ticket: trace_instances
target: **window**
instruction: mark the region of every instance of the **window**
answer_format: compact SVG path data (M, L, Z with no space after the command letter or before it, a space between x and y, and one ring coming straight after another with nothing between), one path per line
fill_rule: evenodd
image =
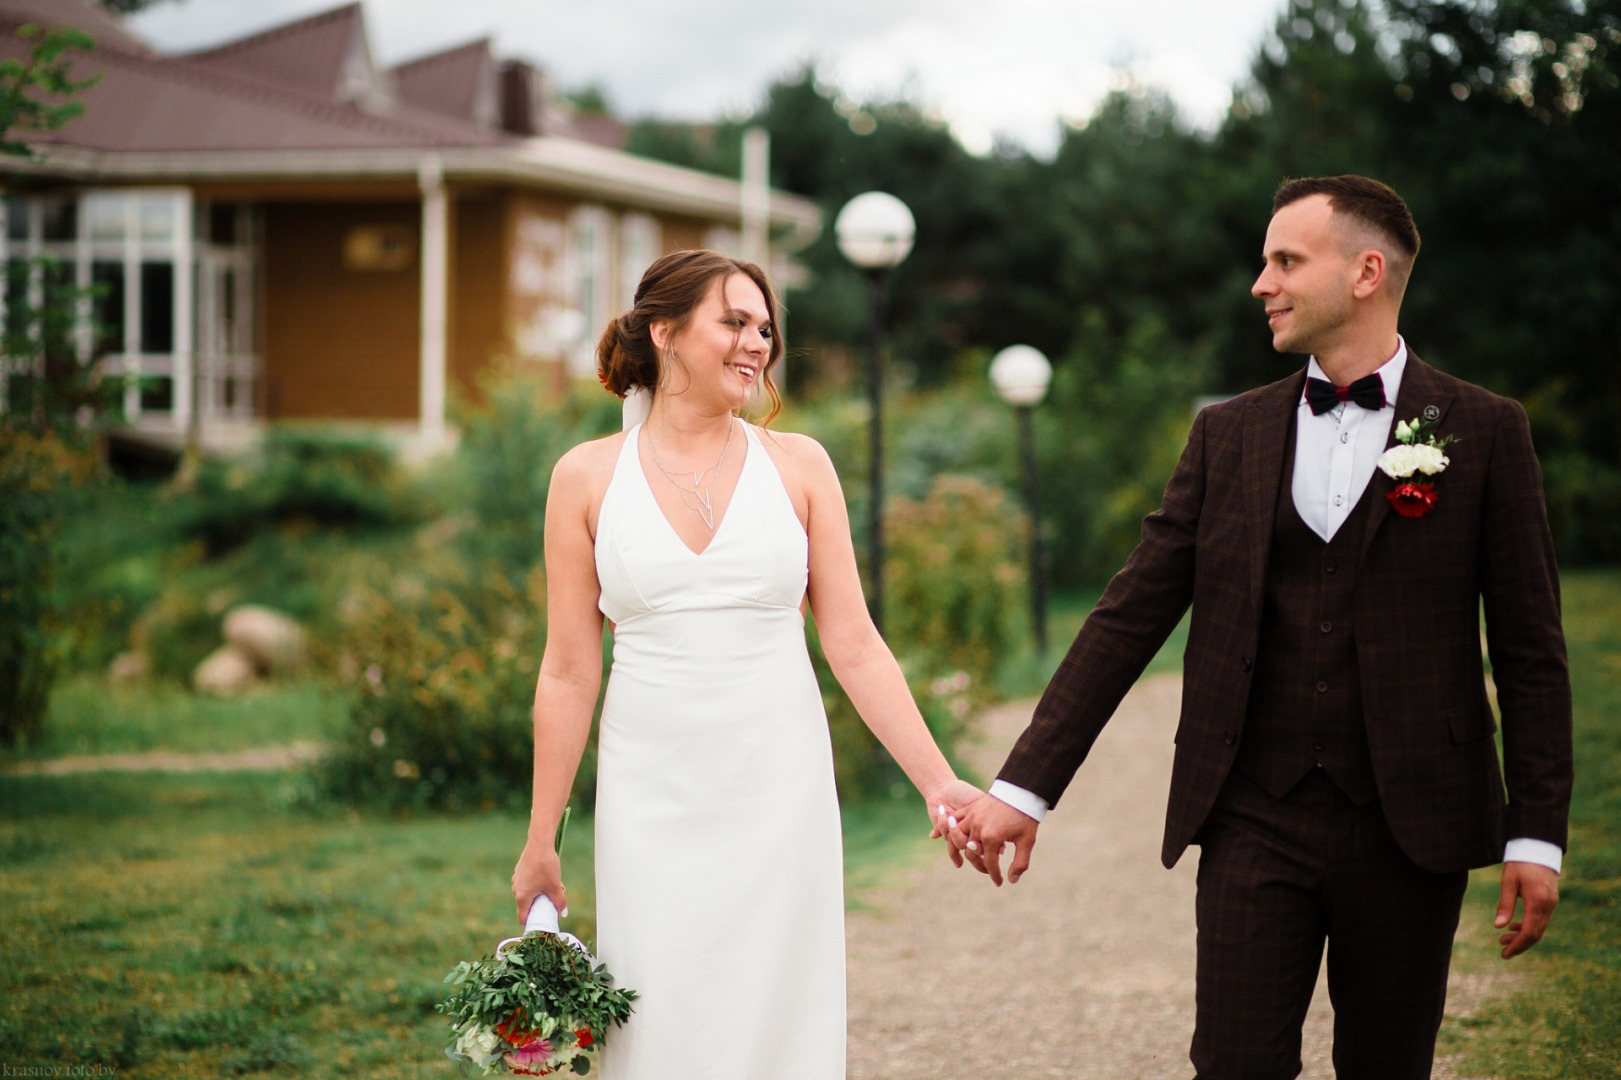
M636 290L645 271L660 256L661 238L660 227L656 219L640 214L630 214L620 221L619 272L619 294L614 306L617 311L629 310L633 305Z
M0 262L5 268L6 327L27 333L19 324L53 283L94 291L91 299L80 307L77 341L81 359L100 356L103 377L122 381L126 418L172 430L189 424L194 405L202 415L252 416L258 370L253 323L256 217L250 205L195 203L188 189L97 190L5 200ZM14 348L6 379L0 379L0 412L7 407L5 392L31 365L17 360Z
M610 269L612 220L604 208L587 206L578 208L571 217L571 263L575 308L583 318L584 329L567 355L566 365L569 374L578 377L589 377L595 373L594 345L598 334L612 315L609 273Z

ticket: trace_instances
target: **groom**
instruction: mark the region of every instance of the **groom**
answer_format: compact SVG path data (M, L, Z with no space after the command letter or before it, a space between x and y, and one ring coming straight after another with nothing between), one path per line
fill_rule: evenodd
M1162 859L1169 868L1190 844L1199 844L1197 1018L1190 1056L1200 1080L1288 1080L1299 1074L1301 1031L1326 942L1335 1017L1334 1065L1341 1080L1428 1079L1468 869L1504 862L1496 924L1506 959L1539 941L1556 902L1571 783L1571 702L1555 565L1535 453L1522 407L1425 365L1398 335L1398 311L1420 240L1407 206L1391 188L1358 175L1288 181L1277 192L1254 295L1263 301L1277 351L1311 354L1304 371L1199 412L1160 509L1145 519L1142 541L1085 623L987 797L968 806L951 840L1000 885L1003 844L1015 845L1009 881L1026 871L1041 815L1056 804L1107 720L1189 606L1193 609ZM1479 621L1481 604L1502 726L1502 767L1484 681Z

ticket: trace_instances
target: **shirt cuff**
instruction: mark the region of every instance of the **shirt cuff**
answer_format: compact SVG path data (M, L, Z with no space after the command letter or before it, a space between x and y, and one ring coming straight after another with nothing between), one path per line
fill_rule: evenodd
M993 782L988 790L988 794L1030 817L1038 823L1042 821L1049 807L1045 799L1027 790L999 779Z
M1504 854L1504 862L1527 862L1547 867L1557 874L1561 872L1563 852L1558 845L1545 841L1529 838L1517 838L1507 841Z

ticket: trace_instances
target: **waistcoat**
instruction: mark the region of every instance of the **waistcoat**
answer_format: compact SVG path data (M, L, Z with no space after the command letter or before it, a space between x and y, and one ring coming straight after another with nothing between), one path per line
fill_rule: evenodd
M1360 805L1377 797L1363 716L1352 614L1360 547L1369 513L1370 484L1348 518L1326 543L1300 517L1293 500L1294 424L1280 487L1266 581L1263 614L1246 719L1235 768L1279 799L1315 768L1321 767L1345 794Z

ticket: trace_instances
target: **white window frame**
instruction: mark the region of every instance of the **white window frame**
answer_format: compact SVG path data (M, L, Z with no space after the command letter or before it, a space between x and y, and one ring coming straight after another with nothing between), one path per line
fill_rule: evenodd
M584 331L567 354L566 369L572 377L585 378L595 375L595 347L597 336L612 316L612 255L614 248L613 217L605 208L595 205L578 206L569 216L569 283L571 304L584 318Z
M12 242L7 228L0 228L0 268L12 259L54 255L74 266L76 286L85 290L92 284L94 262L116 262L123 267L123 337L102 360L104 376L123 379L125 420L143 428L183 432L194 416L251 419L256 413L260 362L257 346L259 267L259 223L252 206L238 205L234 245L212 245L209 236L209 203L195 200L189 188L91 188L60 194L10 197L28 207L28 238ZM172 347L170 353L146 353L141 350L142 262L167 260L172 268ZM76 201L77 225L73 241L43 240L44 203L61 197ZM230 342L219 341L216 284L207 275L226 272L235 276L235 331ZM117 238L91 236L94 204L117 199L123 226ZM170 379L169 409L142 407L141 379ZM81 360L88 360L94 346L89 299L81 301L78 349ZM142 232L143 209L166 210L170 223L167 237L145 237ZM44 293L42 277L36 266L29 281L30 302L37 304ZM0 376L0 412L6 411L6 380ZM194 382L202 400L193 402Z

